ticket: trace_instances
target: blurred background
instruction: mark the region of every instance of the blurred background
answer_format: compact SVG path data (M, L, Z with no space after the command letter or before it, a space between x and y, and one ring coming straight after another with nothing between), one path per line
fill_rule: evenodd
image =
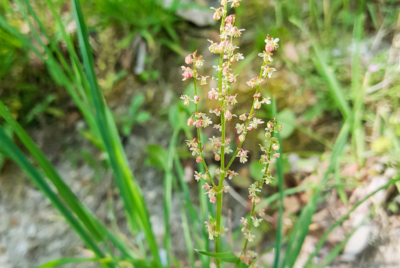
M323 234L358 201L399 176L400 140L400 1L392 0L281 0L246 0L235 10L237 27L247 29L236 42L246 59L234 65L235 73L240 73L233 89L239 102L233 111L237 114L247 113L252 102L253 90L244 83L258 74L262 61L257 55L264 49L266 34L280 39L280 47L274 53L273 67L278 69L261 89L262 94L272 94L276 100L277 119L284 126L281 135L283 151L282 158L285 195L284 199L283 234L288 234L293 228L304 206L309 202L316 186L320 184L332 156L332 149L346 119L351 117L354 121L344 148L324 189L296 264L300 268ZM196 210L200 209L201 197L193 174L197 167L184 141L195 134L191 128L177 134L174 127L179 116L186 118L191 111L182 105L179 98L185 92L192 95L193 83L182 80L180 68L186 55L196 50L207 60L201 72L211 76L219 58L209 52L207 39L218 41L219 25L212 18L211 6L218 7L220 2L211 0L81 0L82 7L89 34L99 86L114 116L128 161L142 190L157 241L161 244L166 233L164 222L164 202L165 158L172 147L176 150L184 181L192 203ZM103 222L122 233L135 244L144 238L129 233L121 202L105 154L95 146L96 142L75 103L47 64L0 22L0 98L53 164L78 198ZM0 267L33 267L55 258L90 255L74 232L17 165L6 157L0 155ZM383 190L355 210L345 222L329 235L317 258L331 258L330 267L399 267L400 259L400 183ZM247 188L256 179L260 179L259 148L263 135L262 131L248 134L244 147L251 152L249 162L244 165L234 162L233 168L240 174L229 182L232 190L224 198L224 213L230 233L226 238L228 244L235 240L242 246L243 236L238 233L239 219L249 212L250 205L247 199ZM277 188L275 181L260 194L267 213L251 245L258 253L263 264L270 265L273 261L273 250L278 215ZM190 267L182 230L181 191L173 186L169 218L173 253L182 267ZM42 49L32 29L40 27L33 19L28 21L15 1L0 0L0 17L29 40L31 46ZM62 34L46 0L31 0L31 4L51 40L61 40ZM78 47L76 26L70 1L54 0L53 6L74 46ZM0 123L17 145L21 144L9 125L0 118ZM227 127L233 150L237 139L233 122ZM273 111L262 108L255 116L268 120ZM60 52L68 58L68 50L64 41L57 44ZM213 172L217 166L210 151L207 159ZM208 111L214 104L204 100L201 110ZM212 128L207 128L204 135L211 137L217 134ZM212 83L202 87L202 95L206 97ZM39 40L50 46L46 38L39 31ZM93 267L88 264L69 267Z

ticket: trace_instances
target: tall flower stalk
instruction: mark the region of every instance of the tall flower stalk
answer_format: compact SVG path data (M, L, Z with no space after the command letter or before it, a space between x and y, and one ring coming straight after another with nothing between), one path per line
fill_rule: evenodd
M232 85L236 80L237 75L233 74L232 64L244 59L243 55L235 52L238 48L233 42L234 38L240 37L244 29L238 29L235 25L235 15L227 15L228 4L232 8L240 6L240 0L221 0L221 6L217 8L212 8L215 12L213 16L214 20L221 20L220 33L220 41L216 42L209 40L210 44L209 50L215 54L219 54L220 61L218 66L213 66L218 74L216 79L218 83L218 88L212 88L208 93L208 99L218 101L218 106L208 112L220 118L220 123L212 126L221 132L221 137L210 137L215 161L220 161L220 166L217 170L218 177L213 178L210 173L204 155L204 146L201 140L201 127L208 127L213 123L207 114L199 111L200 98L198 94L197 82L200 81L200 85L206 85L209 77L200 75L198 71L203 65L204 61L202 56L197 56L197 51L190 54L185 58L185 63L192 67L182 66L183 81L193 78L194 84L194 96L181 95L185 105L189 106L192 101L195 105L195 112L187 121L188 126L195 126L197 130L197 137L186 142L197 162L203 164L205 171L200 173L195 172L195 178L198 182L201 179L205 180L204 188L211 202L217 204L216 218L209 217L209 221L205 222L209 235L209 240L215 240L215 252L220 252L220 236L224 235L227 230L221 223L223 195L228 190L228 186L224 186L224 180L227 176L230 179L239 173L229 169L236 158L240 159L240 163L246 163L248 159L248 151L242 148L248 132L258 128L258 126L265 123L260 119L255 117L254 110L260 109L262 104L271 104L270 98L263 98L259 87L266 82L266 77L270 78L276 69L269 66L272 62L273 51L278 48L278 40L267 35L265 50L258 55L264 59L258 76L253 78L247 82L248 86L255 89L252 106L249 113L238 116L232 113L232 108L237 102L236 95L231 94ZM263 180L253 183L249 189L249 198L253 205L249 218L242 218L243 230L246 240L238 260L238 264L242 261L255 268L255 253L247 251L248 242L252 241L254 237L251 233L252 224L256 228L263 218L258 218L255 210L256 203L260 200L259 195L264 184L268 184L273 179L269 167L272 157L279 157L279 141L274 137L274 133L281 130L281 126L274 118L267 123L265 138L266 136L267 147L260 146L263 153L259 162L265 165L263 171ZM231 121L235 116L244 123L237 123L236 127L239 143L227 165L225 165L225 156L233 152L229 147L230 139L226 137L226 121ZM220 268L220 262L216 258L216 265ZM258 215L262 216L263 212L259 211Z

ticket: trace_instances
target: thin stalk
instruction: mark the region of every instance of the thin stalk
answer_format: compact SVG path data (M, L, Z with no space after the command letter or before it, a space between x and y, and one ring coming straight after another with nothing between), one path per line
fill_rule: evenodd
M284 197L283 188L283 163L282 158L278 158L276 162L277 170L278 183L279 195L279 205L278 224L276 233L275 253L275 257L274 261L273 268L278 268L279 264L280 255L282 238L283 220L283 213L284 209L283 204L283 195ZM273 102L273 115L275 116L277 112L277 110L276 101L274 97ZM279 133L277 133L277 135L278 141L280 145L279 152L282 156L282 144Z
M218 80L219 100L220 107L223 107L221 113L221 130L222 134L221 141L221 148L220 171L221 169L220 175L220 179L219 184L217 188L217 192L216 196L217 200L216 225L216 231L218 234L215 239L215 251L216 253L220 252L219 243L220 232L221 218L223 195L222 190L224 177L225 177L224 157L225 151L225 119L224 115L226 108L223 108L224 103L222 93L222 76L223 68L222 70L224 53L223 51L220 55L219 67L218 72ZM227 4L225 4L221 24L220 32L222 35L225 25L225 21L227 13ZM220 260L216 258L216 264L217 268L220 268ZM225 41L225 39L221 37L221 42Z
M268 161L265 167L265 170L263 176L264 177L267 175L270 164L271 155L272 149L272 145L273 143L271 141L268 152ZM240 257L244 254L245 254L249 240L246 237L246 240L244 246L240 255L235 265L237 268L240 263ZM265 182L261 181L259 183L259 187L258 187L260 191L258 192L257 196L258 198L260 194L264 183ZM251 216L253 216L255 212L256 205L255 201L252 206L252 209L250 215ZM251 217L250 217L248 231L252 231L251 230L253 224L253 221ZM274 136L274 131L272 131L272 133L271 137L273 138Z
M247 131L246 131L252 117L252 115L254 111L254 104L256 100L256 98L253 98L253 101L251 109L248 117L246 121L245 129L246 129L243 133L243 134L245 138L247 134ZM238 146L228 164L225 169L226 172L232 164L236 157L236 156L241 148L243 143L245 140L245 139L241 142L240 142ZM256 88L255 94L257 94L259 92L260 84L262 83L259 83L259 84ZM262 68L261 68L259 76L259 81L261 81L262 73Z
M197 137L199 145L200 150L200 154L202 158L202 163L204 167L208 177L212 183L214 188L216 186L213 179L214 178L212 178L207 165L204 157L203 150L201 134L200 127L197 127ZM197 94L197 73L196 68L194 63L193 62L194 75L193 77L194 81L195 97ZM195 115L197 118L198 112L198 103L195 102Z

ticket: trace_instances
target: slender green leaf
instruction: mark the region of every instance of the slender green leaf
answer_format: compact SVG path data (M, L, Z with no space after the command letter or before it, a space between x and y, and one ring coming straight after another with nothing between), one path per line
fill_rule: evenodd
M339 82L336 78L332 71L328 66L326 62L326 58L324 57L322 52L316 40L302 24L301 22L294 18L291 18L290 21L302 31L311 41L316 56L312 58L317 69L324 77L328 83L329 88L331 92L332 97L336 104L342 115L345 119L350 116L351 111L343 92L342 93L342 88Z
M81 238L88 247L95 253L97 257L101 259L105 257L105 255L97 245L89 233L86 232L86 231L77 219L72 215L68 209L58 197L51 189L39 172L32 165L25 156L14 144L11 139L7 136L2 127L0 127L0 141L2 145L0 148L0 151L3 152L18 164L25 172L31 179L34 183L51 202L54 207L63 215L65 219L71 226ZM110 264L104 264L105 267L114 267L114 265Z
M91 94L91 100L95 109L95 113L96 123L98 127L107 152L109 157L110 162L124 205L128 220L132 229L136 229L137 223L143 231L145 235L154 259L159 267L162 267L157 245L154 234L152 230L148 213L139 187L134 177L129 168L128 162L116 129L115 122L110 112L106 107L103 97L99 89L96 76L94 69L94 62L88 37L87 29L84 20L79 0L72 0L73 9L77 30L81 53L83 60L86 77L89 83L89 87Z
M333 148L330 164L328 168L323 177L322 181L310 200L302 211L292 232L289 239L285 256L282 263L281 267L293 267L309 230L309 226L311 223L312 216L314 213L319 200L321 191L325 186L329 179L329 175L333 172L337 162L342 153L347 142L347 138L350 130L350 126L349 122L352 118L347 119L341 130Z
M92 216L88 212L82 205L56 170L44 154L36 145L18 123L0 100L0 116L2 116L20 139L24 144L49 178L65 201L70 207L81 221L86 227L89 232L99 241L104 241L104 234L99 228L98 224L96 224Z
M323 246L327 239L329 235L333 230L344 222L357 207L358 207L373 196L380 191L384 189L387 189L390 185L395 184L400 181L400 177L396 179L390 180L388 183L381 187L377 189L373 192L364 197L364 198L352 206L350 210L332 225L324 234L319 241L314 251L309 257L307 261L306 265L311 263L313 261L312 260Z
M58 259L52 260L44 264L37 266L33 267L36 268L48 268L59 267L68 264L77 263L96 262L100 261L100 259L96 258L60 258L62 259Z
M354 117L354 121L352 127L352 141L359 164L363 165L364 161L363 158L363 154L365 150L365 141L362 123L363 110L364 104L364 86L360 84L360 46L363 30L363 18L364 0L360 0L358 4L358 9L357 16L354 23L353 40L352 63L351 81L352 91L352 98L354 105L353 109Z
M238 258L234 253L230 252L222 252L218 253L202 251L200 250L195 250L199 253L208 256L218 259L223 262L232 263L236 263L238 259Z

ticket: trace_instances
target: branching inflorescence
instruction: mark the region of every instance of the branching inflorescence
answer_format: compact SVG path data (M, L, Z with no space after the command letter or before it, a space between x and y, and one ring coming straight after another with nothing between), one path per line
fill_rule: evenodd
M202 56L197 56L197 51L185 57L185 63L193 66L189 67L182 66L183 81L193 78L194 84L194 96L184 95L180 97L188 107L192 101L195 105L195 112L187 121L188 126L195 126L197 130L197 137L186 142L197 162L203 164L205 172L195 172L195 180L205 180L204 188L211 202L217 204L216 220L211 217L205 224L208 231L210 240L215 240L215 251L220 253L219 244L219 238L224 235L228 228L221 226L221 215L223 195L229 188L223 184L225 178L231 179L239 173L229 169L237 156L240 162L245 164L248 160L248 151L242 148L248 132L258 128L263 122L261 118L256 118L254 114L255 109L260 109L262 104L271 104L271 98L262 96L258 89L266 82L266 77L270 78L276 69L269 66L272 62L273 51L278 48L278 38L274 39L267 34L265 50L258 55L264 59L258 76L253 78L247 82L248 86L255 89L253 103L249 113L245 113L239 116L232 113L232 108L237 102L237 94L233 95L231 91L231 86L236 80L237 75L233 74L232 64L244 59L243 55L234 51L239 48L233 43L233 39L241 36L243 29L238 29L235 25L235 15L227 15L228 4L232 8L240 6L240 0L221 0L221 8L212 8L215 12L213 16L215 20L221 20L220 35L220 42L215 42L208 40L211 44L209 49L212 53L220 55L219 65L214 67L219 75L215 79L218 83L218 88L212 88L208 93L208 99L217 101L217 106L208 112L220 118L220 122L212 126L221 132L221 137L214 137L210 138L213 149L214 159L220 162L220 166L217 170L217 184L211 176L204 157L204 147L202 143L200 130L213 124L208 114L199 111L200 98L197 91L197 81L200 81L200 85L206 85L209 77L200 75L198 71L203 65L204 61ZM264 184L269 184L273 178L269 169L272 157L279 158L279 143L274 133L280 131L282 127L273 119L267 122L265 130L266 146L261 146L262 155L260 161L265 166L262 170L263 180L251 184L249 188L249 199L252 203L252 209L249 217L241 219L242 228L246 241L239 259L252 267L256 267L255 261L256 253L247 250L247 244L253 240L254 236L251 232L252 226L257 227L262 220L263 211L255 212L256 203L260 201L259 195ZM241 122L236 124L239 143L234 152L229 147L230 139L226 137L226 122L238 117ZM225 156L230 154L234 154L225 166ZM217 258L216 263L219 268L219 262Z

